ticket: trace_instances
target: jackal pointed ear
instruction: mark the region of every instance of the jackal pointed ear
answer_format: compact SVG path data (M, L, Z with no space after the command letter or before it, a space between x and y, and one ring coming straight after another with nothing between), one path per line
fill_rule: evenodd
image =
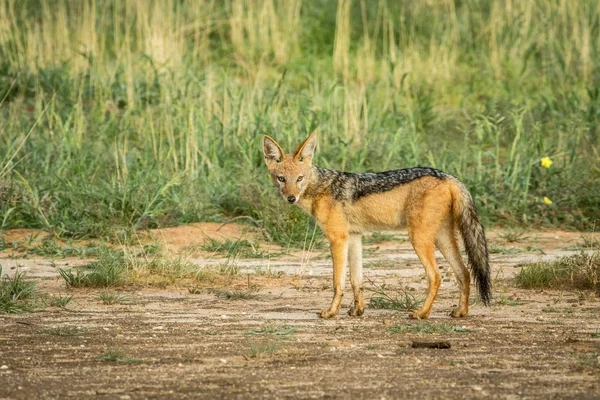
M280 162L283 158L284 153L280 146L271 138L269 136L265 135L263 139L263 151L265 160L267 164L275 162Z
M312 134L299 145L293 154L295 159L301 162L305 160L311 161L314 153L317 141L316 129Z

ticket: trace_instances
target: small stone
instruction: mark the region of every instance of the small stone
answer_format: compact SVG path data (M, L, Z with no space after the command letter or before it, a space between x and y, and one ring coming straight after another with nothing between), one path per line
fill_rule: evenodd
M0 365L0 369L4 370L10 368L6 365L2 365L1 367Z

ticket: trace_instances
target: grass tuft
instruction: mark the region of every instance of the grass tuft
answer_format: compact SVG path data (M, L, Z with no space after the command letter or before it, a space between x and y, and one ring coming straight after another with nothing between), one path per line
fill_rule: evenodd
M524 288L568 288L593 290L600 295L600 250L593 253L581 253L559 258L553 261L543 261L522 265L520 271L515 277L517 285Z
M134 357L128 356L122 351L113 349L106 352L98 356L98 359L109 362L122 363L130 364L139 363L144 363L147 361L140 359Z
M34 282L25 279L25 273L17 270L13 276L2 275L2 267L0 264L0 313L11 314L15 314L36 311L35 298L37 294L36 286Z

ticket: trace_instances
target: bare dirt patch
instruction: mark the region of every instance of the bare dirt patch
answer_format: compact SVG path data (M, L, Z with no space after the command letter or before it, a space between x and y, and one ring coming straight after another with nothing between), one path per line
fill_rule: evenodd
M430 321L407 320L407 312L367 308L364 317L352 318L341 312L336 320L320 320L316 314L330 301L330 263L325 252L311 253L302 252L250 260L235 259L241 273L226 287L204 287L192 291L186 283L162 288L133 286L111 290L120 294L119 301L107 305L100 297L102 290L66 289L51 260L36 258L0 260L7 273L18 265L37 281L41 292L74 297L64 308L47 306L43 312L15 315L0 315L0 398L370 398L596 398L600 393L600 302L592 293L554 290L525 290L516 288L512 280L522 262L555 257L579 251L580 233L545 231L517 235L500 232L491 232L494 304L484 308L474 297L470 317L458 320L448 316L459 294L447 262L439 258L444 281ZM390 240L365 246L365 275L377 285L384 285L390 293L401 290L418 297L424 295L426 286L423 270L403 234ZM175 253L204 235L221 235L212 230L191 226L153 232L154 239L165 243ZM450 342L450 349L411 348L413 341ZM220 238L234 238L247 234L238 225L230 224ZM218 262L220 255L192 259L195 264ZM348 288L343 308L350 306L351 292ZM82 264L84 260L61 260L56 263Z

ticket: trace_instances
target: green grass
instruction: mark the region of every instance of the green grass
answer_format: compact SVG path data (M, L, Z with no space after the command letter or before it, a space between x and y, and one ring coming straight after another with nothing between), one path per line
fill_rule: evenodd
M323 167L359 171L372 171L426 165L446 170L467 182L486 224L568 227L588 230L598 218L600 175L600 77L595 66L600 65L600 4L592 0L549 2L539 0L512 2L374 1L226 1L164 0L147 5L133 1L5 0L0 5L0 229L37 228L50 231L60 238L98 238L115 242L135 230L199 221L222 221L244 215L259 223L264 236L285 246L302 247L322 237L312 221L296 207L290 207L276 193L265 170L260 144L263 133L271 135L289 150L315 128L321 133L315 163ZM58 251L50 242L39 252L50 253ZM554 162L549 169L540 164L546 155Z
M387 328L387 333L421 333L432 334L436 333L443 334L452 333L454 332L467 333L471 331L467 328L459 326L439 325L423 322L419 322L414 324L405 324L395 325Z
M252 343L250 345L248 354L245 358L259 359L265 356L273 353L277 351L280 347L279 343L259 344Z
M110 291L103 291L99 293L99 298L103 303L107 305L118 304L126 302L129 300L127 297L118 293Z
M84 287L107 288L117 287L135 283L159 286L165 286L183 280L205 283L210 283L220 279L234 276L238 274L240 268L234 265L224 264L214 267L198 266L180 257L173 257L164 253L156 253L153 249L150 254L136 248L125 247L121 249L113 249L107 248L100 253L98 259L83 266L67 269L59 268L59 273L69 287L79 288Z
M202 250L209 252L219 253L229 258L263 258L267 253L260 251L258 244L244 239L231 240L229 239L221 241L210 238L207 238L204 244L201 246Z
M45 300L46 304L52 306L63 308L67 306L72 300L73 299L73 295L68 295L70 296L48 296Z
M259 328L246 331L245 334L251 336L263 335L286 336L290 335L296 332L295 329L285 325L280 325L272 323L267 323Z
M106 352L98 356L98 359L109 362L130 364L141 363L147 362L145 360L136 358L135 357L127 356L123 351L114 349Z
M116 286L124 282L128 271L128 267L123 253L116 253L107 251L100 254L98 260L87 264L84 268L66 269L59 269L59 273L69 287L79 288L82 287L109 287Z
M519 273L515 276L515 280L518 286L525 288L564 288L593 290L600 295L600 251L596 251L592 253L581 253L559 258L553 261L543 261L522 265Z
M387 290L385 286L383 285L377 287L374 293L369 300L369 307L380 309L392 309L402 311L412 311L418 309L423 302L423 299L420 299L403 290L399 290L394 292Z
M25 273L17 270L12 277L2 274L2 267L0 264L0 313L11 314L16 314L37 311L37 305L36 299L37 295L37 291L35 283L25 279Z
M76 327L72 326L58 326L51 328L45 329L44 328L43 333L54 336L77 336L82 334L83 332L82 330Z

